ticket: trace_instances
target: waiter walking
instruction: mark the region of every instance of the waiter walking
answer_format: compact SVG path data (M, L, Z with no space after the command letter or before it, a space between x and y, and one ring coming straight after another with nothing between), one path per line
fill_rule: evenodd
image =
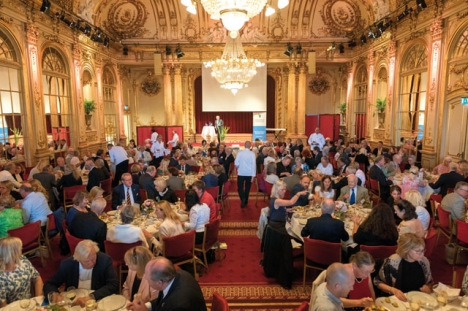
M221 138L220 135L224 128L224 123L222 119L221 120L219 115L217 115L216 118L215 123L215 127L218 138L218 146L221 142Z

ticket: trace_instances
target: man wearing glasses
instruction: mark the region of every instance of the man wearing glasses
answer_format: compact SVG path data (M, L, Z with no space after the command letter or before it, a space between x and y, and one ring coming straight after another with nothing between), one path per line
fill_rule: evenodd
M464 201L468 198L468 183L463 181L459 181L456 185L453 193L447 194L443 199L441 203L442 208L447 211L451 213L452 220L457 220L465 221L465 215L466 213Z

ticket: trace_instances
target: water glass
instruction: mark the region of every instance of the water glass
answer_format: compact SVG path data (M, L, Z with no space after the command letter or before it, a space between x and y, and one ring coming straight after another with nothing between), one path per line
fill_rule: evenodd
M97 305L96 300L93 294L89 294L89 298L85 303L86 311L91 311L96 310Z
M461 304L459 305L463 308L464 308L468 309L468 295L464 295L461 299Z
M20 300L20 305L21 309L25 310L29 310L29 308L31 304L31 300L29 299L24 299Z

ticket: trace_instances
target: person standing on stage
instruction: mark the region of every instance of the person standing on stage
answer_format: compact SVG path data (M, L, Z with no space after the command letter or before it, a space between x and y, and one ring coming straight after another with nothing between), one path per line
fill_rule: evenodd
M164 144L162 141L162 136L160 135L158 135L157 139L153 144L151 147L151 152L153 153L154 159L153 157L153 162L155 167L159 167L159 165L163 158L165 154L165 149Z
M250 149L251 145L251 141L245 141L245 150L239 151L235 161L235 165L238 171L238 181L237 179L238 192L241 202L241 207L244 208L248 203L249 194L252 183L256 175L256 161L255 154Z
M157 141L158 134L155 127L152 127L152 132L151 137L150 139L153 144Z
M108 151L111 163L116 166L115 167L115 174L113 182L113 186L114 186L118 185L121 178L122 174L128 172L128 167L129 161L127 156L127 152L123 147L118 145L114 146L112 144L108 144Z
M318 127L315 129L315 133L312 133L309 138L308 141L308 142L311 147L312 148L316 146L319 147L319 148L321 151L325 143L325 141L324 136L320 133L320 129Z
M219 115L217 115L216 118L215 123L215 127L218 138L218 144L221 143L220 135L224 128L224 123L222 119L221 120Z

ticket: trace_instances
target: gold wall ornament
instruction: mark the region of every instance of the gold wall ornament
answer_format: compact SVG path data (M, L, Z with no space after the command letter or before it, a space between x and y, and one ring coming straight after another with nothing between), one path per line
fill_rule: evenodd
M161 91L161 84L157 78L156 78L151 70L147 70L147 76L144 81L140 84L140 88L141 92L142 92L150 97L155 96Z
M268 38L270 38L276 42L277 42L288 36L288 28L287 28L284 20L281 15L281 13L277 13L273 22L270 29L271 29L269 35L268 33Z
M154 126L158 125L157 124L155 118L154 120L154 116L152 113L149 123L149 125Z
M125 39L131 39L137 37L139 37L145 33L149 32L144 26L147 20L149 14L144 4L137 0L124 0L110 3L110 8L107 15L107 19L103 23L103 28L116 36Z
M38 143L37 143L40 148L44 148L46 144L45 143L44 137L42 136L44 136L42 130L39 130L38 133Z
M37 82L35 82L34 93L34 102L37 110L39 111L41 109L42 101L42 95L38 87Z
M191 14L187 14L187 16L184 22L184 26L182 31L181 29L182 36L182 40L183 38L191 43L200 38L200 34L197 30L198 28L196 23Z
M322 29L323 32L333 36L345 36L353 32L359 31L363 29L364 22L361 18L361 12L359 6L355 2L348 0L328 0L323 5L322 10L319 11L322 19L325 25Z
M317 95L321 95L326 93L330 88L330 83L328 79L324 76L321 70L318 70L316 75L312 78L308 85L310 91L315 94Z

